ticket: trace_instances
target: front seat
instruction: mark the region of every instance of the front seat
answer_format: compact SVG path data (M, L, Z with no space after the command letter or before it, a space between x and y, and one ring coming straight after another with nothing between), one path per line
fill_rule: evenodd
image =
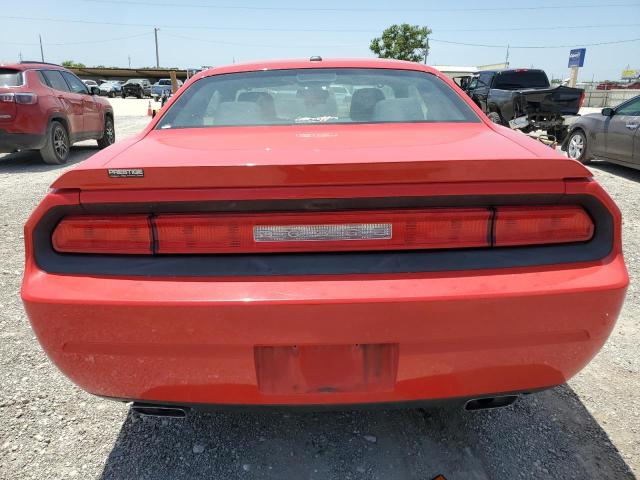
M354 91L351 99L350 114L351 120L355 122L366 122L372 120L375 107L378 102L385 99L384 93L380 88L363 88Z

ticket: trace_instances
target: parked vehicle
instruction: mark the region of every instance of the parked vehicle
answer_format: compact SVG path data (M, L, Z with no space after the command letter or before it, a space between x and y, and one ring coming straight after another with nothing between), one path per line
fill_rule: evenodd
M604 108L601 112L581 116L571 125L569 134L562 148L567 151L569 157L587 164L592 158L597 158L633 168L640 169L640 96L637 96L614 108Z
M98 87L93 85L90 89L76 76L66 69L57 65L41 63L25 62L18 64L0 64L0 152L4 153L22 150L39 150L44 162L51 164L61 164L67 161L71 145L76 142L89 139L97 139L99 148L104 148L115 142L115 135L113 111L108 101L98 97Z
M112 80L110 81L106 81L102 83L99 87L100 91L100 94L112 98L116 96L121 95L123 83L119 81Z
M440 72L418 63L383 60L324 60L314 56L311 61L264 62L215 68L199 73L153 119L142 134L94 156L59 177L25 226L26 265L21 294L34 331L48 355L71 380L94 395L134 401L137 411L183 415L185 410L210 405L339 405L465 399L468 409L507 405L523 393L565 383L591 360L609 336L622 305L628 280L621 247L621 213L585 166L525 136L491 123L477 106ZM349 110L341 114L330 89L341 84L353 93Z
M90 87L99 87L99 85L96 81L92 80L82 80L83 83L90 89L92 88Z
M160 79L159 81L152 85L151 96L155 99L162 97L169 97L172 93L172 86L171 79ZM182 80L177 80L178 89L183 85Z
M150 97L151 93L151 82L147 79L128 79L122 87L121 94L122 98L133 96L139 98L143 98Z
M527 133L541 129L561 143L566 136L567 128L564 117L577 114L584 100L584 90L563 86L551 87L545 71L533 69L514 69L512 70L495 70L481 71L468 82L465 87L466 92L494 123L509 126Z
M630 82L629 83L625 83L623 86L624 89L640 89L640 80L636 81Z
M624 86L622 83L618 82L605 81L597 85L596 88L598 90L608 90L624 88Z

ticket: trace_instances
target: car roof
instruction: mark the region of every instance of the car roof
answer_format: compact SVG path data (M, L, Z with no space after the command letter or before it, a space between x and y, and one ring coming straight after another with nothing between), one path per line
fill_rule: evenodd
M543 72L544 74L544 70L540 69L526 68L515 68L513 69L501 69L483 70L476 72L477 74L486 73L501 73L520 72L524 71L539 72Z
M324 59L318 60L300 59L271 60L267 61L246 63L239 63L220 67L216 67L201 71L192 77L193 81L206 77L219 74L236 73L255 71L295 69L316 68L350 68L395 69L421 71L431 73L439 77L444 76L441 72L431 67L419 63L406 61L387 59L356 58L354 59Z
M23 71L42 68L43 69L49 69L62 70L67 71L67 69L60 65L51 63L32 61L25 61L18 63L0 63L0 68L8 68Z

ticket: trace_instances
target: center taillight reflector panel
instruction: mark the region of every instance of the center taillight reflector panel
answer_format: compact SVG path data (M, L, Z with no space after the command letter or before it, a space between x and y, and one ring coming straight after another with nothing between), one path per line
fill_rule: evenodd
M156 227L157 254L197 253L305 252L328 251L423 249L478 247L489 245L489 227L490 209L440 209L405 211L369 211L326 213L303 213L246 215L216 214L194 215L160 215L153 220Z

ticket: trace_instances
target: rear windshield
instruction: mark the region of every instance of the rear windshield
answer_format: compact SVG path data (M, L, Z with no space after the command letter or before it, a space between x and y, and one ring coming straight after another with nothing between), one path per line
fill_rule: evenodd
M0 87L9 87L22 86L23 82L22 72L17 70L9 69L0 69Z
M414 71L383 69L301 69L264 71L218 75L204 78L191 85L168 110L156 127L161 129L224 126L314 124L323 123L392 123L415 122L479 122L478 118L472 110L448 85L432 74Z
M546 75L544 71L525 70L520 71L510 71L497 74L492 87L496 89L511 90L534 88L546 88L550 86Z

